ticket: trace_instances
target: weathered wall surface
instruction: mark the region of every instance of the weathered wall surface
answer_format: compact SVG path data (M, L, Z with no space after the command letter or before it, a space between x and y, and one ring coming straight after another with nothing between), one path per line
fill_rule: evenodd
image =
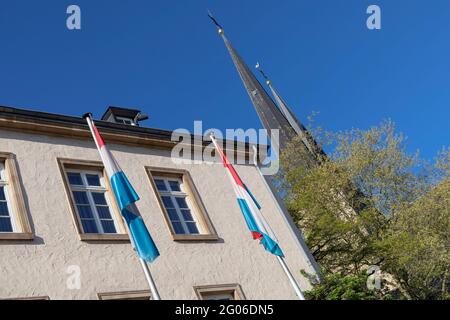
M257 241L252 240L243 219L225 170L221 164L205 165L176 165L172 163L169 151L110 144L111 150L141 198L137 204L147 225L161 253L160 257L150 267L163 299L197 299L192 286L234 283L239 283L248 299L295 299L296 297L275 257L267 253ZM97 293L148 289L138 260L129 243L102 242L88 243L78 239L57 162L57 157L100 161L99 156L93 141L63 138L0 130L0 151L15 153L26 203L35 235L35 241L0 241L0 298L48 296L52 299L97 299ZM145 172L144 166L185 169L189 171L221 240L214 242L181 243L173 241ZM263 213L277 236L286 255L288 264L303 289L310 288L307 280L300 275L299 269L314 272L304 253L300 252L255 168L243 165L235 167L263 207ZM65 284L69 276L66 272L69 265L79 265L81 269L81 290L69 290Z

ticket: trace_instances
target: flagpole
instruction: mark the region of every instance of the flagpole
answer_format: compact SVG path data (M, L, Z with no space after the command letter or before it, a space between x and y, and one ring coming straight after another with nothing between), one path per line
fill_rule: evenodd
M146 278L149 285L151 291L151 295L153 300L161 300L159 293L156 286L153 278L150 272L148 265L146 261L140 257L139 258L140 262Z
M139 260L146 279L148 283L151 292L151 296L153 300L161 300L160 296L155 283L148 266L146 261L140 257L139 256ZM88 113L82 116L85 118L89 127L91 134L93 135L94 141L98 150L100 150L99 146L95 137L94 130L93 131L92 114ZM129 230L127 225L124 220L124 222L125 228L130 239L133 248L134 250L135 246L133 238ZM123 220L123 215L122 218Z
M288 278L290 283L299 299L301 300L305 300L305 298L298 284L294 278L287 265L283 257L277 256L276 256L281 266Z
M299 230L294 228L292 219L289 215L290 221L284 212L283 208L280 205L278 200L269 184L266 180L257 163L257 148L253 145L254 155L254 164L264 183L272 198L276 204L279 211L285 223L288 227L291 234L299 249L303 251L307 256L309 251L309 249L301 242L299 238L303 238ZM311 255L307 257L310 261L314 259ZM317 271L318 267L316 265L311 266Z
M277 256L276 256L283 270L288 278L290 283L299 299L301 300L305 300L305 298L298 284L289 269L283 257ZM262 179L271 195L273 193L272 192L268 186L262 173L258 165L257 160L257 150L256 146L253 145L254 157L254 165L262 178ZM277 204L279 203L274 199ZM278 210L281 210L280 206ZM284 218L284 213L283 216Z

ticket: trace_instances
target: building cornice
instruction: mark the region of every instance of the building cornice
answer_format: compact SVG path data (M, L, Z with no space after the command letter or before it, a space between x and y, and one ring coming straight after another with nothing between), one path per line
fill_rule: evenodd
M91 139L91 134L85 120L81 117L77 117L36 111L4 106L0 106L0 129L63 137L82 139ZM98 120L95 121L97 127L101 132L104 139L110 143L115 143L143 147L149 147L163 149L171 149L180 142L170 140L174 131L151 128L147 128L127 125ZM234 150L245 150L246 157L249 156L248 151L252 149L247 142L244 149L243 146L244 142L234 141ZM203 147L210 145L210 141L203 141ZM258 145L258 147L268 148L266 145ZM194 135L190 135L191 141L194 141Z

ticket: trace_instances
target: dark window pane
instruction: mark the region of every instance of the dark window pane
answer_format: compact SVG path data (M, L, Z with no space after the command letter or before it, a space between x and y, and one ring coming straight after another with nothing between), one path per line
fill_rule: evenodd
M171 221L179 220L179 218L175 209L167 209L168 214Z
M191 235L192 234L198 234L199 232L195 222L188 222L186 223L188 228L188 229Z
M185 199L186 198L181 198L177 197L176 199L177 203L180 208L181 209L185 209L189 208Z
M83 185L83 182L80 173L69 172L68 175L69 183L72 185Z
M172 224L174 228L176 234L185 234L185 232L183 228L181 223L179 222L172 222Z
M103 229L104 233L116 233L116 229L112 220L101 220L101 222Z
M4 190L4 186L1 186L0 189L0 201L2 200L6 200L6 198Z
M234 300L231 296L229 297L216 297L212 296L210 297L206 297L206 300L217 301L227 301Z
M97 206L97 211L99 215L100 219L111 219L111 217L109 209L107 206Z
M159 179L155 179L155 183L157 187L158 190L161 191L167 191L166 185L165 185L164 181Z
M90 206L88 205L77 205L78 213L79 211L80 218L84 219L85 218L93 218L92 210Z
M93 199L94 199L94 203L98 205L107 205L106 199L105 198L105 194L103 193L92 193Z
M86 178L88 183L88 185L93 186L101 186L100 181L100 177L98 175L94 174L86 174Z
M172 191L181 191L180 187L180 183L177 181L169 181L169 184Z
M82 219L82 224L84 232L85 233L99 233L95 221L91 219Z
M162 199L163 202L165 207L168 208L174 208L174 205L171 198L166 196L163 196Z
M181 210L183 217L185 221L194 221L194 220L191 213L189 209L185 210Z
M0 201L0 216L9 216L9 214L7 204L5 201Z
M13 232L11 221L9 217L0 217L0 232Z
M86 192L78 191L74 191L73 194L75 201L76 204L89 204L89 203Z
M116 120L118 123L130 125L133 124L133 120L129 118L116 118Z

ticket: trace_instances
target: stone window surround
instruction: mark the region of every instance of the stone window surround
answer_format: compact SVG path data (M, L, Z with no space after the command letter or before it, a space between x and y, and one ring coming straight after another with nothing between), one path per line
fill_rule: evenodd
M113 292L97 293L97 296L99 300L152 300L151 294L149 290L136 290L134 291L127 291Z
M5 166L5 171L8 182L9 201L13 209L12 215L13 213L19 231L8 233L0 233L0 240L34 240L34 235L31 226L28 213L25 204L22 187L17 168L17 162L16 157L13 153L5 152L0 152L0 161L4 162Z
M106 174L102 162L96 161L82 160L62 158L57 158L58 165L63 178L63 182L70 209L76 230L81 241L128 241L130 240L119 208L113 194L109 179L106 178ZM81 223L75 204L67 174L68 169L72 169L94 171L100 171L103 173L107 193L110 199L111 205L110 211L116 221L119 228L116 234L88 234L84 233Z
M215 241L219 239L217 234L199 194L193 182L191 175L187 170L170 168L154 167L146 166L145 168L155 196L156 197L161 211L174 241ZM193 204L196 217L198 223L205 232L198 234L176 234L173 227L168 214L164 205L153 178L155 176L163 176L176 178L182 180L185 188L185 191Z
M240 285L236 283L232 284L228 284L210 285L194 286L194 290L199 300L205 300L205 296L212 295L231 294L234 298L234 300L246 300L245 296L242 289Z
M27 297L9 298L3 300L20 300L35 301L39 301L50 300L50 297L48 296L35 296L31 297Z

